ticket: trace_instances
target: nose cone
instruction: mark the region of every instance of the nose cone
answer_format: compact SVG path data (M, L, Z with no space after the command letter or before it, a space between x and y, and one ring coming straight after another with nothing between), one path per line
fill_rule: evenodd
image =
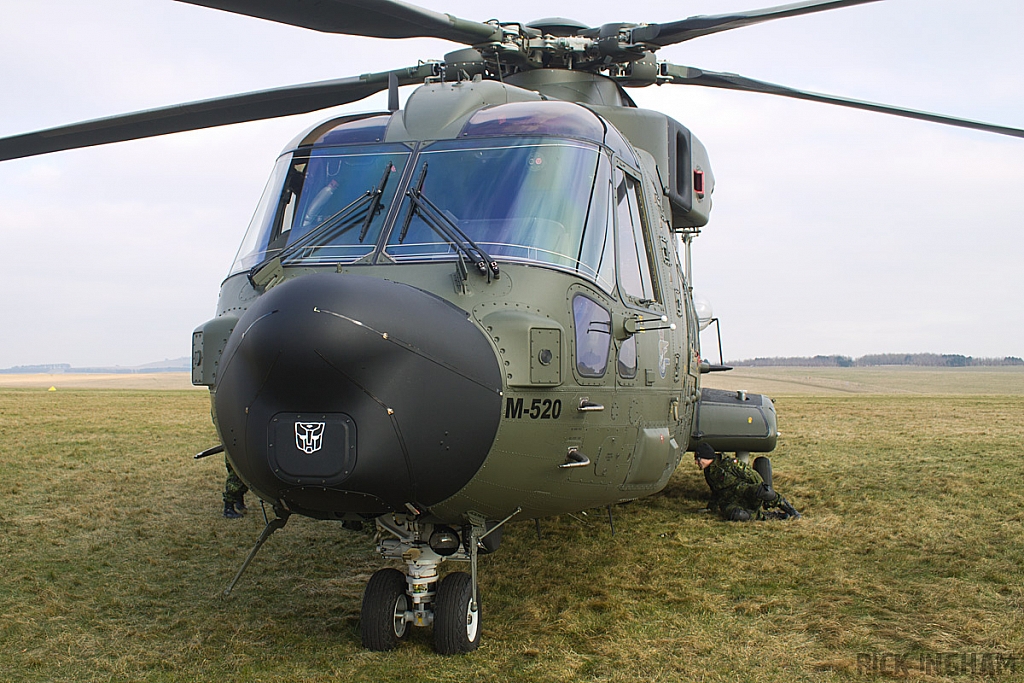
M501 415L501 373L490 343L464 312L446 301L412 286L364 276L332 273L307 275L291 279L265 292L238 322L223 355L214 399L218 426L230 459L241 477L265 498L284 501L290 509L325 518L346 512L381 513L411 504L423 509L446 499L461 489L480 468L493 442Z

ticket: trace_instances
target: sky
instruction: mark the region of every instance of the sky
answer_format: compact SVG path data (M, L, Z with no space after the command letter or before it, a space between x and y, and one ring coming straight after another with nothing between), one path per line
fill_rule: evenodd
M694 244L694 286L720 320L725 358L916 352L957 353L979 357L1024 356L1024 140L770 96L677 86L630 90L637 105L665 112L689 127L708 149L717 183L711 221ZM386 109L386 92L351 105L303 116L224 127L0 163L0 367L52 363L129 366L190 355L192 330L215 314L217 294L278 153L302 129L338 113ZM459 46L430 38L398 41L330 35L165 0L40 0L22 4L7 0L0 21L0 136L182 102L414 65L417 59L439 59ZM1024 128L1024 55L1019 36L1024 7L1018 0L886 0L733 30L662 49L659 58L801 88ZM472 20L527 21L560 14L594 26L610 22L659 22L766 6L750 0L607 2L425 0L419 5ZM717 339L704 332L705 356L716 356Z

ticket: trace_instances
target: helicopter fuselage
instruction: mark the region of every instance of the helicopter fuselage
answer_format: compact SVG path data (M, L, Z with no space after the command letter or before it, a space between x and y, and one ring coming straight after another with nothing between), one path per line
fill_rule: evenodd
M702 147L689 132L664 115L611 103L610 85L587 75L576 88L584 104L548 99L538 91L492 82L467 81L421 85L402 111L331 120L301 135L282 155L220 297L217 317L195 331L193 381L210 387L214 418L233 468L260 496L284 510L326 519L369 519L390 511L427 515L440 522L548 516L632 500L661 490L693 441L717 436L698 429L700 364L697 322L677 235L705 223L714 181ZM776 436L774 411L768 399L745 395L733 405L717 402L718 437L735 450L772 450ZM562 96L577 76L544 74Z

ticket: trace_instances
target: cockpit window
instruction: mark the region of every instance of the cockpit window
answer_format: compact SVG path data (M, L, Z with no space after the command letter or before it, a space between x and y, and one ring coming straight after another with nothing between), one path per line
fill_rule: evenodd
M605 144L610 148L622 159L628 164L635 168L639 168L639 162L633 149L625 140L619 131L612 126L609 126L605 138Z
M615 197L613 182L613 156L600 143L564 137L506 136L444 140L425 146L379 143L303 146L279 159L229 274L247 271L273 258L304 265L373 262L405 263L468 259L477 264L508 261L538 264L576 273L612 294L616 285ZM348 123L318 134L323 141L343 128L348 140L380 133L387 117L379 116ZM567 110L583 122L601 123L595 114L574 105Z
M623 293L643 305L648 305L659 301L658 289L652 275L655 271L653 251L642 207L638 181L620 168L615 169L615 194L620 265L620 283Z
M524 136L547 135L581 138L601 143L605 138L605 127L601 119L591 111L577 104L566 102L543 101L539 102L516 102L484 108L472 115L463 128L460 137L508 136L513 135Z
M306 149L281 157L250 226L231 272L239 272L276 255L310 235L302 247L293 251L292 258L315 262L351 262L371 253L375 247L411 152L404 144L379 144Z
M266 251L269 229L268 222L273 220L276 211L283 181L290 167L290 155L283 155L277 161L245 234L229 273L231 275L251 268L262 260Z
M391 115L379 115L345 121L339 125L334 126L319 135L311 144L315 146L340 145L379 142L383 141L389 123L391 119Z
M574 141L549 138L496 138L440 142L421 152L411 177L410 189L417 190L463 233L495 259L539 262L582 273L592 280L603 276L603 287L610 289L615 276L607 271L613 259L606 238L609 219L607 214L610 173L607 158L596 146ZM386 253L397 262L451 259L457 256L457 247L417 211L413 202L407 197L400 209L386 246Z

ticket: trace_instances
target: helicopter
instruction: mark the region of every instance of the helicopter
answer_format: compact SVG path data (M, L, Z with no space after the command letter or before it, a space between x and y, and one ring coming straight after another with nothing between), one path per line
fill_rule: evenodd
M293 514L377 527L382 557L405 563L406 573L382 568L368 583L362 610L363 645L375 650L393 649L411 626L432 626L439 653L470 652L480 641L476 556L497 550L502 524L634 500L661 491L685 452L702 442L740 453L772 451L777 437L775 409L767 396L701 389L700 374L718 369L701 359L689 256L690 245L709 218L714 179L707 153L689 129L663 114L635 107L625 87L688 84L790 96L1018 136L1017 129L825 96L660 61L656 52L677 42L766 21L861 4L870 0L806 2L758 11L656 24L587 25L561 18L522 23L476 22L385 0L307 5L231 0L190 3L320 30L385 38L436 37L464 45L441 60L307 87L286 88L0 139L0 158L12 158L332 106L382 90L390 95L387 110L332 118L301 133L281 156L221 292L217 315L193 335L193 383L209 387L221 446L240 475L278 513L248 557ZM465 560L471 569L439 578L438 567L446 560ZM415 84L420 86L399 109L396 89Z

